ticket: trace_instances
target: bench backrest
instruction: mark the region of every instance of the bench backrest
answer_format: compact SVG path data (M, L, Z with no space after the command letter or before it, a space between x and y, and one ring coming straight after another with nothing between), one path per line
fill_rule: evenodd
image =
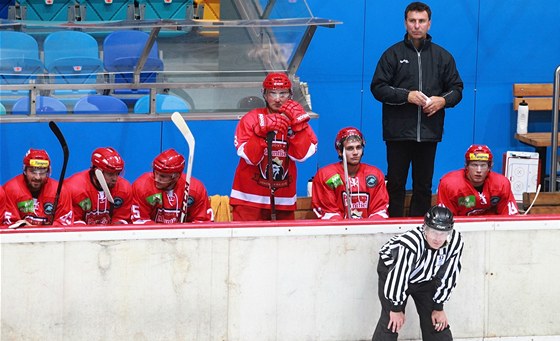
M552 109L553 83L539 83L531 84L519 83L517 84L513 84L513 94L514 98L513 102L514 110L518 110L518 105L524 100L527 102L530 110L543 111L551 111Z

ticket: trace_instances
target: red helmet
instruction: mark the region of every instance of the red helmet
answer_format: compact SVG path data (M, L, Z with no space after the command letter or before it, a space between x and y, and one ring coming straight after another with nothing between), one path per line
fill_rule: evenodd
M159 172L164 173L179 173L183 171L185 164L185 159L183 156L173 149L169 149L159 154L154 160L153 163L153 169Z
M493 162L493 155L491 151L488 146L484 145L471 145L468 149L465 155L465 160L466 164L472 161L483 161L487 162L491 165Z
M263 88L266 90L277 90L286 89L291 90L291 82L286 74L282 73L271 73L266 76L266 77L263 82Z
M335 149L338 151L342 150L343 144L346 139L352 136L354 136L358 138L362 141L362 146L365 146L366 141L365 140L362 134L357 128L351 127L347 127L342 129L337 133L335 141Z
M116 150L110 147L102 147L97 149L92 153L91 160L92 165L104 171L111 172L119 172L123 170L124 166L124 162L123 160Z
M50 166L50 160L49 156L45 150L29 149L26 154L23 160L24 167L49 168Z

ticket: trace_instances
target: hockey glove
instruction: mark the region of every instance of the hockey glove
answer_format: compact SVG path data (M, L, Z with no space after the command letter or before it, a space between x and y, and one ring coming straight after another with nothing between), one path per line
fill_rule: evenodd
M310 119L309 115L301 105L297 102L291 99L287 100L278 111L288 116L291 122L291 127L294 132L300 131L306 128Z
M261 137L266 138L267 133L271 131L275 131L284 134L287 132L288 127L290 123L289 119L282 115L278 114L258 114L258 120L257 124L253 128L255 134Z

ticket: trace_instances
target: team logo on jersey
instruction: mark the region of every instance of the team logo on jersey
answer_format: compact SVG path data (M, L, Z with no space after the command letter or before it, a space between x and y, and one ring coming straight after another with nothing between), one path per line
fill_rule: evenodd
M90 198L86 198L78 203L78 204L82 209L82 210L86 211L90 211L92 208L92 204Z
M17 205L18 210L23 213L34 213L35 209L33 200L30 200L26 201L18 202Z
M463 197L459 197L458 202L459 206L463 206L467 208L470 208L475 206L476 202L475 196L474 195L470 195L470 196Z
M492 206L496 206L499 202L500 201L500 197L496 196L492 196L490 200L490 202Z
M187 202L187 207L191 207L194 204L195 200L192 196L189 196Z
M367 177L366 175L366 183L367 187L372 188L376 186L378 182L378 180L376 176L372 175L368 175Z
M334 175L326 181L326 183L331 189L335 189L339 186L343 185L343 182L339 174L336 174Z
M114 200L114 207L116 208L120 208L123 204L124 200L123 199L119 197L115 197Z
M151 206L161 205L163 202L161 193L157 193L147 197L146 200Z
M45 213L45 214L50 215L54 214L54 207L53 203L48 202L46 203L45 203L43 208Z

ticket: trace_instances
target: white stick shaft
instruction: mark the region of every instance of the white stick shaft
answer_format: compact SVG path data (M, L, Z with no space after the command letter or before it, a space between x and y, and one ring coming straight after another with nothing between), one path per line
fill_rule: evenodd
M171 117L171 119L175 125L179 130L185 139L188 145L189 153L187 162L186 177L185 192L184 190L183 202L180 221L184 223L187 215L187 213L189 192L190 186L193 163L194 159L195 143L195 139L186 122L179 112L174 112Z
M350 195L350 187L348 169L346 152L344 147L342 151L343 161L344 176L347 208L347 218L350 219L352 218L351 213L351 205L352 201Z
M529 207L524 213L524 215L527 215L535 203L537 199L541 189L541 184L539 184L537 188L535 196L532 202Z
M100 169L96 168L95 171L95 175L107 199L110 203L114 204L114 200L111 194L106 181L103 175L103 173Z

